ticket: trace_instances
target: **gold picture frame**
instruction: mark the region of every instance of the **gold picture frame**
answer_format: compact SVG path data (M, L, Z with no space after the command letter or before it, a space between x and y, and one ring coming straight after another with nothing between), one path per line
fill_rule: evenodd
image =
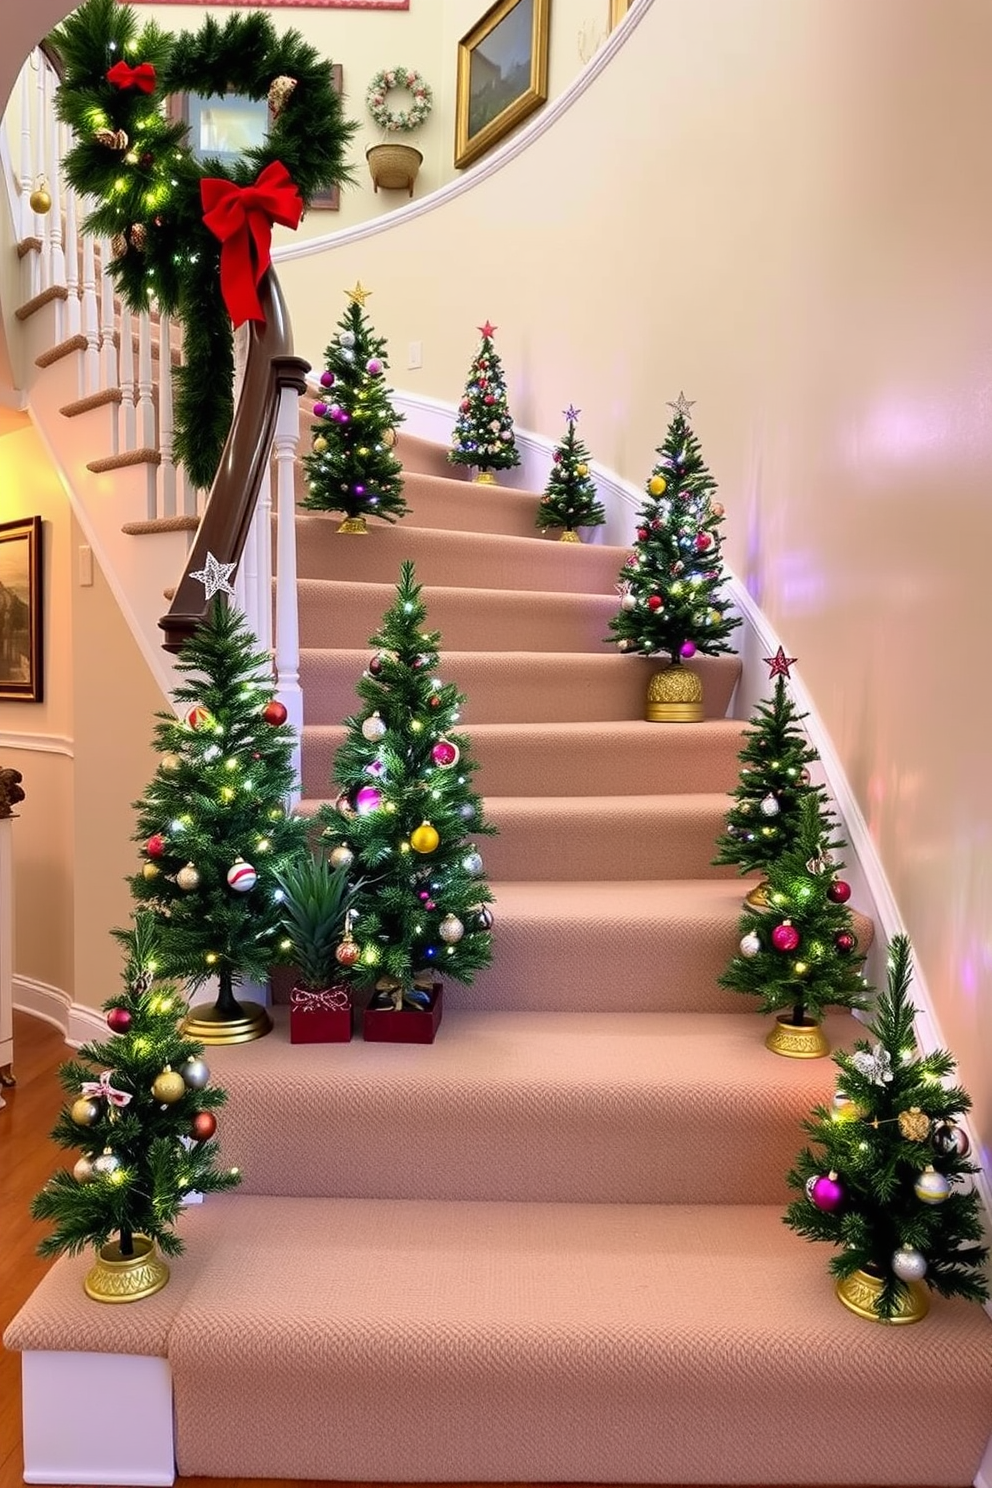
M0 524L0 701L42 702L43 698L43 621L42 598L42 520L40 515Z
M548 60L551 0L497 0L458 44L455 158L456 169L470 165L548 99Z
M629 10L632 0L610 0L610 29L612 30L622 20Z

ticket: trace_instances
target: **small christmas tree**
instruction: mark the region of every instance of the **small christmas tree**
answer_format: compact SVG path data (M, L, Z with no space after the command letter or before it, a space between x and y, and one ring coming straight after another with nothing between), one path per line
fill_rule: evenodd
M818 752L809 745L799 725L806 716L798 714L784 683L796 658L787 658L781 646L774 657L765 658L775 683L772 699L759 701L738 757L741 763L740 777L723 835L718 839L715 864L736 864L742 873L764 870L795 845L799 830L802 799L810 793L825 801L825 789L812 783L808 766L820 758ZM752 892L749 903L764 903L764 890ZM831 848L844 845L838 841L829 843Z
M563 412L567 423L566 433L554 451L552 468L545 492L537 509L536 522L539 529L563 527L562 541L579 541L575 528L602 525L606 519L604 509L597 499L595 483L589 472L589 453L583 442L576 437L575 426L580 412L571 405Z
M143 1296L165 1284L169 1271L150 1249L154 1241L166 1255L179 1255L185 1247L173 1228L189 1191L221 1192L241 1182L236 1170L218 1171L215 1112L226 1100L225 1091L208 1085L209 1071L202 1059L202 1046L177 1031L186 1003L174 987L155 982L159 953L153 915L139 911L130 930L114 932L125 951L124 991L103 1004L112 1037L83 1045L77 1058L61 1065L59 1078L72 1103L63 1109L51 1136L61 1148L83 1150L72 1171L58 1171L32 1202L33 1218L54 1222L56 1228L37 1247L41 1256L80 1252L87 1244L108 1248L104 1260L137 1259L152 1273L151 1282L133 1293ZM101 1295L99 1265L86 1281L89 1293Z
M186 980L193 990L216 975L220 991L215 1009L196 1008L191 1030L208 1042L226 1042L225 1026L244 1041L246 1019L257 1037L270 1030L268 1019L259 1004L239 1004L233 990L244 977L263 982L279 955L281 912L276 896L278 872L306 847L306 823L287 814L286 800L294 784L294 736L267 674L269 665L240 614L216 597L205 620L179 654L177 669L186 679L172 692L182 716L160 712L153 739L161 757L151 784L138 802L135 840L140 844L145 864L130 880L133 897L153 911L159 934L163 974Z
M338 324L340 328L325 352L325 369L320 378L322 397L315 405L312 451L303 460L309 490L301 504L305 509L345 513L345 519L338 531L365 533L367 516L376 516L392 523L406 514L400 462L393 453L395 426L404 419L391 403L391 391L385 383L386 341L374 333L363 309L370 292L359 283L346 294L349 302Z
M487 321L481 328L482 342L474 360L461 402L448 456L449 462L477 467L479 473L476 479L482 482L495 483L490 471L513 468L521 463L516 446L501 362L493 344L494 327Z
M347 735L335 758L334 777L340 792L334 805L321 808L320 819L333 867L348 864L359 879L349 908L352 925L336 955L353 985L376 988L379 1003L416 1009L429 1003L427 988L436 974L467 983L491 958L491 898L474 838L496 830L483 821L481 800L470 784L475 767L467 738L452 731L464 699L454 685L437 679L439 634L422 630L427 612L411 562L404 562L395 600L370 643L377 650L357 687L364 709L346 721Z
M677 402L667 405L675 410L655 467L647 483L647 498L640 510L634 551L619 575L620 611L610 623L611 638L624 653L646 656L668 653L674 667L699 652L710 656L731 651L726 639L741 619L727 616L728 601L722 596L721 529L725 508L711 498L717 487L702 458L699 443L687 420L692 404L681 393Z
M889 943L887 989L879 996L867 1039L857 1041L854 1052L833 1055L840 1074L831 1110L818 1105L803 1126L818 1150L803 1149L787 1182L804 1195L790 1203L784 1221L807 1239L827 1241L839 1249L829 1263L842 1301L856 1312L889 1321L911 1321L925 1312L908 1284L921 1281L942 1295L984 1302L990 1295L983 1270L986 1259L979 1195L965 1180L980 1170L967 1161L971 1143L957 1120L971 1107L965 1090L949 1084L956 1066L945 1049L920 1057L913 1032L915 1009L909 999L912 947L902 934Z
M850 915L845 906L850 896L849 884L836 877L828 857L831 824L816 794L809 793L801 801L797 843L776 862L767 864L769 913L745 906L740 922L741 948L719 980L722 986L760 998L759 1012L783 1013L767 1042L775 1052L806 1058L829 1052L818 1024L829 1006L857 1009L866 1006L866 989L855 955L857 944Z

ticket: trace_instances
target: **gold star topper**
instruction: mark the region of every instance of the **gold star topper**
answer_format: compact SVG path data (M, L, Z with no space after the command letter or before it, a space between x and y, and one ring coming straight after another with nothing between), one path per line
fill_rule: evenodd
M364 308L366 299L371 295L372 291L364 289L359 279L352 290L345 291L347 297L351 302Z

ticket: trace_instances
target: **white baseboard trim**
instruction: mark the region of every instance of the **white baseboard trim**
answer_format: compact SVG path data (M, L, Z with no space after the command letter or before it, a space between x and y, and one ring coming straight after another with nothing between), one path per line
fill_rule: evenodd
M13 983L13 1004L16 1009L46 1021L58 1029L69 1044L75 1047L95 1038L107 1036L106 1020L100 1012L72 1001L68 993L61 989L38 980L14 974Z
M0 734L0 748L11 750L48 753L64 756L74 758L74 740L67 736L54 734L26 733L3 731Z

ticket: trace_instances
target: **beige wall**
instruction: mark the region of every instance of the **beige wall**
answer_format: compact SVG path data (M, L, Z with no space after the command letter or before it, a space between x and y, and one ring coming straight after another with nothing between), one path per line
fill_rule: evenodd
M335 285L360 277L376 289L376 325L397 344L423 341L424 369L396 377L413 390L453 400L460 394L481 319L494 320L518 422L553 435L568 399L583 407L583 433L597 459L641 481L680 387L697 400L696 425L727 504L730 556L787 641L835 741L873 832L932 989L943 1034L956 1050L986 1135L992 1120L992 795L986 777L990 710L984 690L989 507L992 200L985 189L992 125L992 12L984 0L959 0L951 12L936 0L752 0L667 0L649 7L621 53L565 118L505 170L439 211L334 253ZM300 350L317 356L338 311L322 291L328 263L314 257L279 268L292 305L308 304L312 336Z

